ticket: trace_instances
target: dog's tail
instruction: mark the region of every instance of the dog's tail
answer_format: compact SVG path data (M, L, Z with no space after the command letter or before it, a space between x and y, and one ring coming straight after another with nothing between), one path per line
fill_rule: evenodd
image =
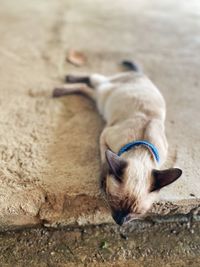
M123 65L121 66L123 66L127 69L131 70L135 72L141 72L141 69L135 62L127 60L123 60L121 64Z

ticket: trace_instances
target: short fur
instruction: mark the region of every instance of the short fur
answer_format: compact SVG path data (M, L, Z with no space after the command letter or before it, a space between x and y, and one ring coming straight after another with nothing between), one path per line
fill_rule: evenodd
M165 129L164 124L166 112L165 102L162 95L156 87L144 74L134 67L134 71L125 72L109 77L97 74L86 77L67 76L66 80L71 83L78 83L80 84L68 85L54 90L53 96L56 97L74 93L81 93L91 98L96 102L99 112L106 121L106 125L100 137L100 147L102 167L101 183L114 220L121 225L135 219L143 217L151 207L153 203L157 198L157 193L160 189L176 180L182 173L180 169L174 168L163 171L158 170L161 165L166 161L168 145L165 134ZM148 149L143 146L136 147L118 157L117 154L121 147L130 142L137 140L145 140L155 145L159 151L160 159L160 164L157 163Z

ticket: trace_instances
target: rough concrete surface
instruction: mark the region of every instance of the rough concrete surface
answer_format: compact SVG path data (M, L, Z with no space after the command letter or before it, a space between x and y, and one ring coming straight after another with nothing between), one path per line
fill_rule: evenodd
M93 103L81 96L71 96L61 99L51 99L51 93L54 86L60 84L65 74L70 73L79 74L95 72L106 74L115 73L120 70L118 63L123 59L133 59L141 64L144 70L158 86L164 95L168 108L166 125L168 140L170 145L169 156L166 166L177 166L182 168L184 172L181 179L161 192L161 201L154 206L151 213L163 215L198 211L200 192L199 167L200 155L199 85L200 53L200 4L198 0L186 1L160 0L121 0L117 1L95 0L25 1L1 0L0 17L0 54L1 60L0 73L0 221L2 226L44 223L49 224L73 224L102 223L112 221L99 192L98 182L100 161L98 139L104 123L98 114ZM84 52L87 57L87 64L79 69L66 61L67 52L72 48Z

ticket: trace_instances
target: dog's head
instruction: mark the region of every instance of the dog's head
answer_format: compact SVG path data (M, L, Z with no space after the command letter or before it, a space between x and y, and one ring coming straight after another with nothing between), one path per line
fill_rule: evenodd
M156 170L148 167L148 164L145 164L139 160L126 160L123 158L121 158L111 151L107 149L106 154L106 164L102 173L102 186L108 203L111 209L113 219L114 219L117 224L122 225L136 219L143 217L151 207L153 203L157 198L157 194L161 188L170 184L176 180L181 176L182 172L179 168L174 168L163 170Z

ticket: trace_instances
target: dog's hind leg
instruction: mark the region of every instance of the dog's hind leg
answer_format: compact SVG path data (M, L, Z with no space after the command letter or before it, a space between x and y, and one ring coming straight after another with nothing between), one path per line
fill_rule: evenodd
M107 82L108 82L108 78L106 76L99 74L93 74L88 76L83 76L67 75L65 78L66 83L70 83L72 84L77 83L81 83L85 84L90 87L92 88L96 88L97 87L101 84Z
M91 86L90 79L90 77L88 76L82 76L70 75L66 75L65 78L65 82L68 83L83 83L89 86Z

